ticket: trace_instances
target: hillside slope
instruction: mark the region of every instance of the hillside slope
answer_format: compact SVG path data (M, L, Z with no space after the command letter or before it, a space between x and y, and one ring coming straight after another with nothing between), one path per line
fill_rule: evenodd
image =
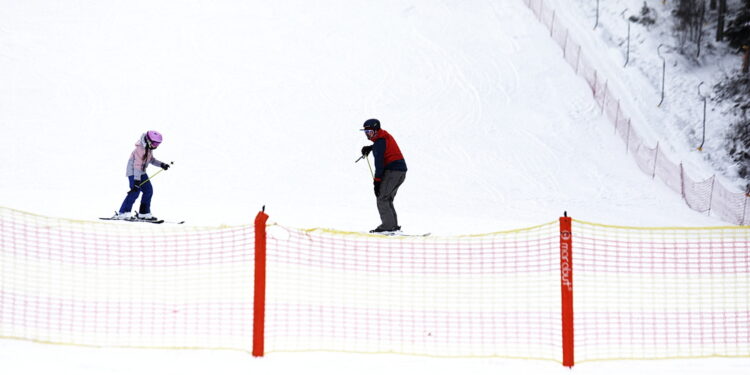
M85 219L111 214L120 204L126 191L125 162L138 136L147 129L158 129L166 139L155 155L176 165L155 179L154 215L206 225L249 223L263 204L274 221L293 226L367 230L378 225L369 169L362 163L353 163L366 139L358 130L365 118L376 117L398 139L410 170L395 203L405 230L450 234L484 232L528 226L556 219L565 210L579 219L625 225L718 225L722 222L689 210L677 195L640 173L594 102L589 90L562 59L560 51L522 2L430 2L372 4L364 0L348 2L253 4L235 2L207 5L194 2L175 7L141 0L104 6L92 1L42 7L35 2L12 2L1 15L0 82L0 121L4 159L0 167L0 205L48 215Z

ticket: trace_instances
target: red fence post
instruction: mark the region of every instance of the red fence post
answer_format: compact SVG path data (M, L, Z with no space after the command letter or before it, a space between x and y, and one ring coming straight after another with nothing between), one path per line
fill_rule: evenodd
M562 337L563 365L569 367L574 366L574 340L573 297L573 283L572 230L572 219L566 215L560 218L560 253L561 297Z
M255 261L254 304L253 343L252 355L256 357L262 357L264 354L264 329L265 307L266 260L266 222L269 216L262 211L255 217Z

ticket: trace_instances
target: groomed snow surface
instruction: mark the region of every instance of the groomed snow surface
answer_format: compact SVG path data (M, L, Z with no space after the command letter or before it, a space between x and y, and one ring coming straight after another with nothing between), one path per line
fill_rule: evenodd
M512 229L553 221L565 211L577 219L608 224L640 226L724 226L720 220L690 210L678 195L640 171L593 100L589 88L562 59L560 50L522 1L305 1L255 2L153 1L103 2L88 0L73 2L0 0L0 147L4 154L0 169L0 205L44 215L90 220L116 211L128 189L124 166L136 140L147 129L158 129L166 138L155 154L161 161L175 161L174 167L154 179L153 213L160 218L189 221L187 225L247 224L264 204L273 222L296 227L323 227L363 232L379 224L369 169L363 162L354 163L361 147L369 143L358 129L364 120L376 116L398 141L410 170L396 200L399 220L406 232L452 235ZM444 359L401 356L322 353L276 354L258 360L243 352L89 349L0 340L0 373L40 373L111 374L296 373L344 374L421 373L569 373L558 363L496 359ZM740 373L750 366L745 359L589 363L574 367L577 373Z

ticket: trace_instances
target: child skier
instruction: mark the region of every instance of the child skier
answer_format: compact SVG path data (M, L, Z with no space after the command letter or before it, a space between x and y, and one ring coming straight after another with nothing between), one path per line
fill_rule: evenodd
M150 205L153 192L152 185L146 173L146 169L149 163L166 170L171 166L160 161L153 156L153 152L159 145L162 141L162 136L158 131L150 130L141 136L135 145L134 151L132 152L128 161L126 174L129 180L129 184L130 190L124 200L119 210L113 218L123 220L131 220L136 219L150 221L158 221L151 213ZM139 209L134 217L131 212L132 207L141 192L143 193Z

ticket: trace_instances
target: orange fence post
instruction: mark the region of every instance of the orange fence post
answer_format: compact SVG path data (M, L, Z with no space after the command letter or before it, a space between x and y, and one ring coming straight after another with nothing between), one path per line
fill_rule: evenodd
M264 211L259 212L255 219L255 262L254 305L253 342L252 356L261 357L264 355L264 329L265 307L266 260L266 222L269 216Z
M569 367L574 366L574 340L573 297L573 274L572 219L566 215L560 218L560 253L561 297L562 337L563 365Z

